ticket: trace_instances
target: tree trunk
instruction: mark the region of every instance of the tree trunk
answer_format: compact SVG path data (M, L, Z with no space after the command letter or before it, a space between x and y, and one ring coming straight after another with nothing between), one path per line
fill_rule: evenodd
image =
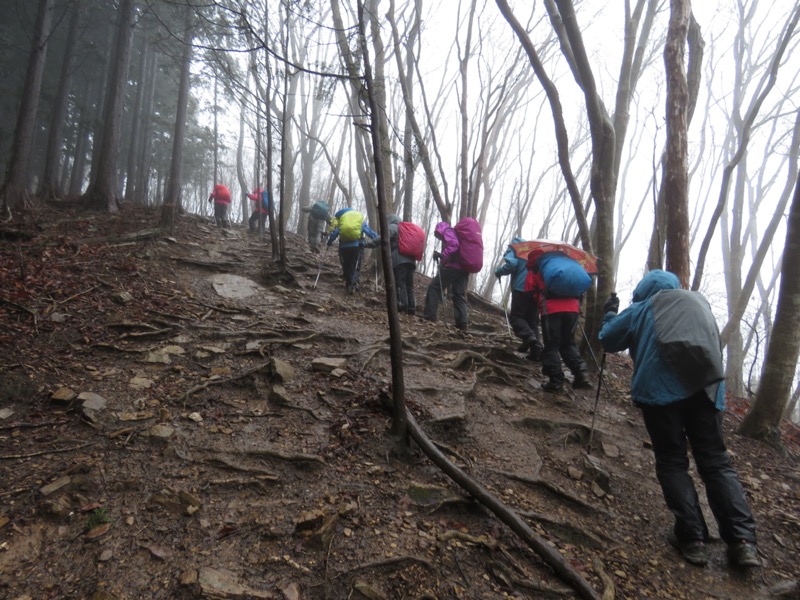
M143 119L142 108L144 100L147 70L151 49L147 34L142 36L140 60L136 82L136 94L133 107L126 174L126 179L124 197L125 202L132 202L134 197L137 168L139 167L139 149L141 145L142 130L141 123Z
M149 196L152 153L151 155L153 121L152 117L154 102L154 97L158 73L157 56L156 52L151 52L147 70L146 83L147 94L144 99L142 114L142 122L140 126L142 142L140 156L138 164L133 200L138 204L147 205Z
M193 9L187 6L183 9L186 14L185 29L178 95L175 126L173 140L170 174L164 203L162 207L160 227L170 232L174 232L175 219L180 209L181 199L183 149L188 109L190 82L190 71L192 55L193 28L192 19Z
M45 164L40 192L43 197L60 198L64 192L59 186L62 151L64 140L64 128L69 97L69 90L72 79L72 67L75 44L77 38L79 19L81 11L80 0L76 0L72 5L70 19L57 91L54 101L46 153Z
M116 42L114 58L111 64L105 100L103 124L103 133L99 147L93 148L93 153L99 153L96 176L84 196L91 208L113 212L118 212L117 193L117 175L123 103L133 29L133 14L134 0L121 0L119 10L120 16L116 34Z
M33 143L35 120L45 62L53 10L53 0L40 0L38 5L35 28L28 63L6 175L0 194L0 203L5 213L10 215L10 210L20 205L29 206L28 182L30 178L29 167L29 159Z
M666 251L666 268L678 276L682 287L687 288L689 281L689 229L688 206L688 144L687 135L688 121L688 86L686 78L684 57L690 13L689 0L671 0L670 5L671 10L664 56L667 80L666 120L667 124L667 143L664 178L667 220Z
M800 180L798 180L789 214L782 261L783 269L774 326L768 347L756 396L750 409L739 427L740 434L774 443L780 442L779 425L788 405L792 391L792 384L800 350Z

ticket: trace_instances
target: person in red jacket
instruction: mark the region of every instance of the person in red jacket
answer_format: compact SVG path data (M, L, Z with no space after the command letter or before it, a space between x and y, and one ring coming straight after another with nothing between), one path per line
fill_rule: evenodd
M544 346L541 355L542 373L550 379L542 387L546 392L563 393L565 376L561 364L561 358L573 374L573 388L590 388L591 384L588 379L587 367L581 356L575 341L575 333L580 312L580 297L546 297L544 278L535 266L529 269L524 291L533 291L535 301L539 307L541 319L541 327Z
M214 210L215 222L218 227L230 228L230 223L227 215L228 207L231 202L231 196L227 186L220 184L216 184L208 200L209 203L214 202Z
M268 213L269 201L268 191L258 188L251 194L247 194L247 198L253 201L253 210L248 222L250 232L255 233L264 227Z

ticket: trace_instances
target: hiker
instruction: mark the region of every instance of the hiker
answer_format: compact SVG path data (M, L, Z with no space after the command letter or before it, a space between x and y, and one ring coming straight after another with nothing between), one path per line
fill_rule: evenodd
M388 218L392 265L396 288L397 307L400 314L404 313L412 316L416 314L416 301L414 291L414 275L418 260L422 259L425 246L425 233L420 227L412 223L404 222L395 214L389 214Z
M248 221L250 233L254 233L264 228L269 210L269 196L267 191L261 188L257 188L252 194L247 194L247 198L253 201L253 210Z
M675 517L674 528L666 537L688 563L701 566L708 562L707 545L709 534L692 479L688 472L687 442L691 449L698 472L705 486L708 502L718 526L720 538L727 543L729 561L736 567L760 566L756 543L755 522L723 441L722 422L725 401L724 378L720 337L716 322L707 301L699 293L679 289L679 278L669 271L651 270L634 289L632 304L618 315L619 301L614 295L604 305L604 317L599 339L606 352L629 350L634 365L631 383L631 398L640 410L654 450L656 472L666 504Z
M357 289L361 259L365 247L376 247L380 237L367 225L362 214L348 207L338 211L331 222L331 232L328 238L327 244L329 248L338 237L339 239L339 257L343 270L343 276L345 283L346 293L351 296ZM373 241L365 243L364 236L368 237Z
M302 212L308 213L307 224L307 232L310 251L318 254L320 244L325 234L325 226L331 222L328 204L320 200L307 207L302 207Z
M513 245L526 241L519 237L514 237L504 256L504 264L496 268L494 272L499 281L504 275L511 275L511 307L508 316L509 322L515 334L522 342L516 350L520 352L528 351L528 359L536 361L540 361L543 346L539 334L539 313L532 291L525 291L525 282L527 275L527 258L518 257Z
M582 269L577 262L558 252L551 252L534 257L532 252L527 264L529 272L526 278L525 291L532 291L535 304L539 307L543 344L541 356L542 372L549 379L541 388L546 391L559 394L564 392L565 377L561 364L562 359L573 375L572 387L576 389L591 388L586 365L580 354L575 339L575 334L580 314L581 295L557 295L548 290L544 272L548 262L554 261L568 265L573 263ZM591 285L591 277L583 271Z
M446 288L450 290L453 304L455 325L457 329L467 332L469 323L466 295L470 273L477 272L482 268L483 250L480 225L475 219L464 217L453 227L442 221L435 226L434 236L443 242L442 251L433 252L433 260L439 264L439 270L428 286L425 299L424 318L433 322L437 321L438 306Z
M208 199L208 203L214 202L214 216L217 227L230 228L230 223L227 215L228 207L231 202L231 196L227 186L220 184L216 184Z

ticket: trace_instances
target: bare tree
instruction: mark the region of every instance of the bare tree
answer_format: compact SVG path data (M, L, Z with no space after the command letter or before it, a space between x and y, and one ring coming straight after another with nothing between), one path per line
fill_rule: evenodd
M785 413L792 393L792 384L800 351L800 180L798 180L789 214L782 262L783 269L774 327L771 335L756 397L748 413L739 427L739 433L776 444L780 443L779 424Z

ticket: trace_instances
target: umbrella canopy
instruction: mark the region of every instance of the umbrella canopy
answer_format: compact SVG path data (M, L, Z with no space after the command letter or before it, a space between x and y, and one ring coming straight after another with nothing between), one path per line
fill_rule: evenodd
M598 274L597 263L598 259L589 253L566 242L542 239L519 242L511 245L514 250L517 257L527 259L529 267L544 254L554 252L561 253L575 260L590 274Z

